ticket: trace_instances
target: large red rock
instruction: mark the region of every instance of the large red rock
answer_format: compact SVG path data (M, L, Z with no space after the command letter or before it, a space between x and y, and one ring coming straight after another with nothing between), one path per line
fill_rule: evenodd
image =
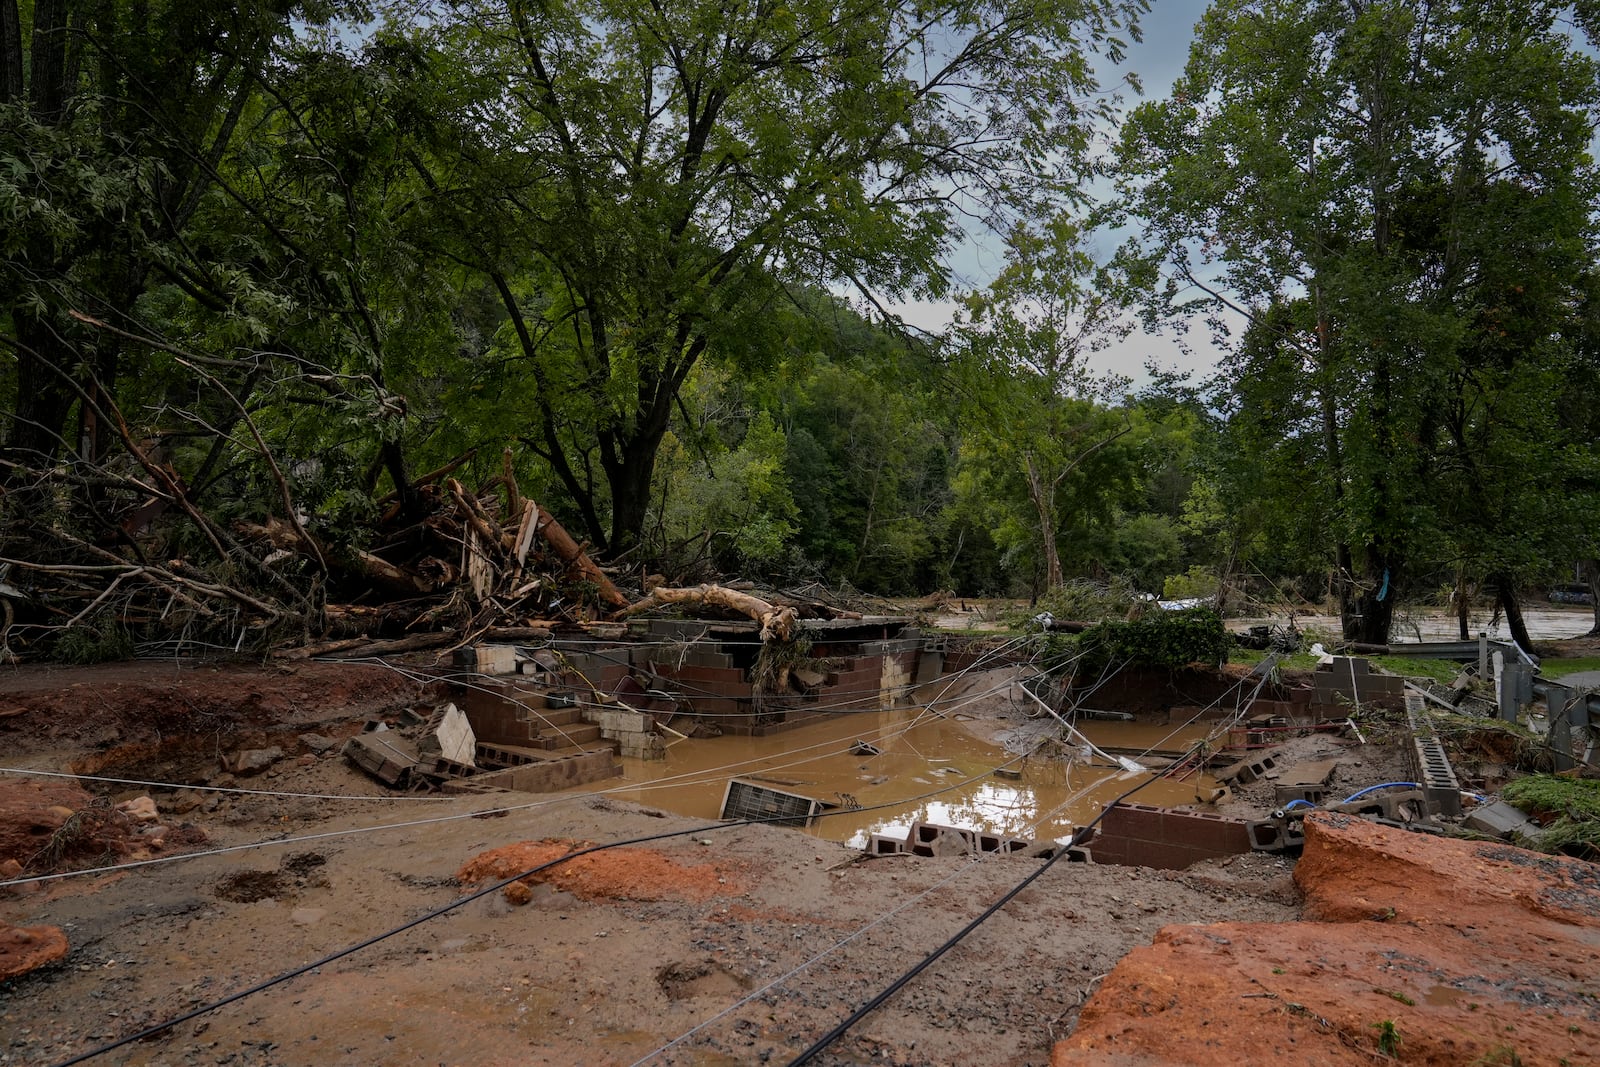
M1422 836L1341 815L1317 814L1306 819L1306 848L1295 875L1306 899L1307 923L1169 926L1119 964L1084 1008L1073 1036L1054 1047L1052 1067L1096 1064L1372 1064L1388 1052L1397 1062L1429 1065L1595 1063L1600 1029L1600 866L1499 845Z
M65 956L68 950L68 942L63 930L54 926L19 927L0 921L0 981L19 976Z

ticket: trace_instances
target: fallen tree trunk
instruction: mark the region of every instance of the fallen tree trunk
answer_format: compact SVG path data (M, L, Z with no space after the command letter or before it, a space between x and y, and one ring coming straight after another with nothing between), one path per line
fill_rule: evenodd
M585 578L597 586L602 600L618 609L626 609L629 603L627 599L548 510L538 508L537 531L563 561L576 567Z
M275 658L293 661L319 657L339 658L377 656L434 649L467 642L496 641L504 642L546 640L553 635L553 626L526 625L490 627L474 633L465 633L455 629L415 635L403 638L380 640L363 637L346 638L283 650L275 654Z
M341 563L377 584L406 595L429 594L436 590L436 585L424 577L396 566L371 553L355 549ZM263 525L241 521L235 524L235 529L244 536L264 539L275 548L325 561L336 557L308 535L280 518L272 515Z
M678 604L697 604L722 608L745 615L760 624L762 641L780 640L787 641L792 639L797 613L793 607L779 607L752 595L717 585L706 584L685 588L657 587L643 600L619 613L618 618L626 618L658 606Z

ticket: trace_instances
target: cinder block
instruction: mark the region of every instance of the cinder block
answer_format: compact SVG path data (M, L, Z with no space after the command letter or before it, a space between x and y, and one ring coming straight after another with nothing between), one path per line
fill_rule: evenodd
M1286 785L1278 782L1274 787L1275 804L1280 807L1297 800L1302 800L1314 805L1321 805L1327 800L1328 788L1322 785Z
M1371 795L1350 803L1338 805L1329 810L1350 814L1373 815L1381 818L1406 822L1417 820L1427 816L1427 801L1422 791L1413 789L1392 793Z
M1508 840L1514 835L1529 838L1537 837L1543 829L1531 820L1521 811L1509 803L1499 801L1476 809L1464 819L1464 826Z
M456 665L470 667L480 674L495 675L508 675L517 673L517 654L515 646L480 644L467 649L458 649L453 656L453 661Z
M891 855L903 853L907 851L905 839L875 833L870 835L866 851L868 855Z

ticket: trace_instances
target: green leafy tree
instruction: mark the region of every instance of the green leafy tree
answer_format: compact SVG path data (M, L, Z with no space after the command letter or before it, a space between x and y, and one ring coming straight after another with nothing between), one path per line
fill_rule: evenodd
M1483 302L1508 284L1541 294L1530 334L1558 335L1589 248L1593 168L1586 152L1596 104L1595 63L1567 34L1563 5L1533 0L1440 3L1219 0L1201 22L1188 64L1170 99L1137 108L1122 138L1123 191L1148 228L1142 249L1172 280L1162 295L1174 306L1198 290L1202 306L1242 312L1262 334L1225 369L1241 402L1268 419L1275 405L1287 414L1303 458L1301 495L1325 510L1345 634L1368 641L1386 641L1396 602L1426 562L1435 523L1424 503L1437 457L1441 419L1499 326ZM1549 349L1526 346L1499 356L1538 365ZM1264 358L1277 376L1264 383L1250 372ZM1518 537L1515 517L1509 516L1497 536Z
M274 42L287 33L293 5L179 2L77 4L66 0L0 0L0 342L13 361L4 449L9 481L25 480L64 452L76 450L98 460L112 440L92 400L103 391L109 394L143 354L116 335L95 329L69 314L74 311L127 327L132 309L154 276L174 276L181 235L212 183L215 166L234 139ZM68 428L69 414L84 398L77 433Z
M763 328L797 282L845 283L874 294L943 293L947 281L942 259L963 213L1001 222L1032 211L1083 174L1094 123L1112 108L1089 64L1093 50L1118 57L1143 0L1092 0L1070 5L964 0L932 9L910 2L682 3L600 0L582 4L484 0L454 7L423 34L441 50L440 76L452 94L455 144L424 161L438 197L460 205L459 239L452 254L492 279L509 319L508 343L524 371L525 443L543 457L575 503L594 544L621 553L642 538L656 456L689 373L703 357L757 366L772 355Z
M1087 365L1089 354L1125 327L1108 289L1096 284L1096 269L1076 224L1059 217L1039 231L1020 226L1011 237L1006 268L987 291L967 296L965 313L952 329L953 368L966 408L963 420L969 461L983 463L1020 479L1032 519L1032 542L1037 550L1045 590L1062 584L1061 532L1064 521L1080 524L1105 515L1112 487L1129 472L1112 446L1134 428L1128 415L1103 403L1124 383L1096 378Z

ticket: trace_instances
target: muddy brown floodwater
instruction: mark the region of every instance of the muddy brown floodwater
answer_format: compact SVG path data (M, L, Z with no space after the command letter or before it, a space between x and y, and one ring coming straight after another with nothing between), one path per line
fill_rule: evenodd
M613 795L697 818L718 818L729 777L735 776L832 803L878 810L836 814L819 820L811 832L824 839L865 847L872 832L904 837L915 820L1026 838L1063 840L1094 817L1114 797L1155 775L1125 773L1120 767L1043 757L1024 757L1026 728L1000 732L995 744L974 735L968 725L915 707L831 718L766 737L725 736L674 742L663 761L622 760L625 786L606 790ZM1176 728L1134 723L1089 722L1082 728L1100 747L1119 750L1178 749L1205 736L1208 723ZM1141 802L1161 805L1194 804L1196 790L1210 779L1192 777L1183 781L1153 781L1137 795ZM877 755L855 755L849 750L859 740L879 750ZM1003 765L1022 774L1014 780L993 775Z
M1568 639L1588 633L1594 622L1593 609L1585 606L1524 605L1523 615L1530 637L1536 641ZM1392 643L1455 641L1459 635L1459 625L1455 614L1440 609L1402 608L1396 615L1391 633ZM1296 617L1296 624L1302 631L1315 634L1320 639L1336 638L1341 629L1338 616L1300 613ZM1509 640L1509 630L1503 619L1496 620L1491 613L1478 611L1469 616L1469 632L1473 637L1484 632L1493 640ZM1255 624L1283 624L1284 615L1228 619L1228 629L1239 631Z

